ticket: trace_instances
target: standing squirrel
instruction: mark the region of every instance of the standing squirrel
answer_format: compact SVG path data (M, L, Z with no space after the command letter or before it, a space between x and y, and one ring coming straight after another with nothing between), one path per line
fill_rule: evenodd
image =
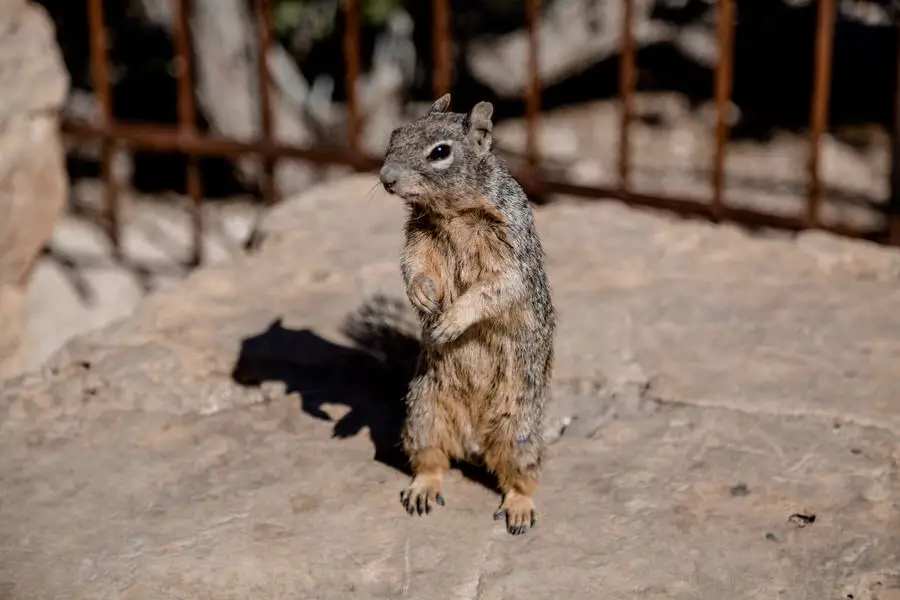
M523 534L536 523L532 494L537 486L545 451L542 429L553 365L556 318L544 265L544 253L525 192L492 150L492 104L480 101L468 114L449 112L450 94L435 101L425 116L394 129L379 178L386 191L403 199L408 209L401 269L408 296L422 325L422 345L415 374L408 388L402 442L414 475L408 488L401 492L401 501L410 514L430 513L434 504L443 506L443 474L452 459L481 457L488 469L496 475L504 498L493 519L505 519L510 534Z

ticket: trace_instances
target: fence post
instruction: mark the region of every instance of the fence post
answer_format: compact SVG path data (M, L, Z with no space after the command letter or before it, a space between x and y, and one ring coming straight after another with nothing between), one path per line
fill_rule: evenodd
M272 13L269 0L255 0L256 14L257 38L258 53L257 58L260 131L262 143L268 146L273 141L270 87L271 81L267 58L270 50L273 32ZM274 180L275 160L272 156L264 155L262 159L261 191L265 205L273 205L277 200Z
M835 0L819 0L819 5L817 21L813 90L811 104L810 131L810 157L808 166L809 178L809 187L806 216L807 226L815 228L820 225L820 210L822 190L820 168L820 148L821 138L827 126L830 94L834 31L836 12Z
M541 86L539 70L539 33L541 6L541 0L527 0L527 15L528 47L527 61L528 65L528 81L526 85L526 158L532 176L537 180L536 172L539 167L538 129L541 98Z
M897 51L897 57L892 136L892 163L890 196L887 213L888 225L888 244L900 247L900 0L892 0L891 13Z
M452 47L450 36L449 0L432 0L432 31L433 71L432 80L434 101L451 91L452 67Z
M635 85L635 54L633 24L634 18L634 0L622 0L623 8L621 27L621 42L619 70L620 119L619 152L619 193L624 196L629 193L629 183L631 166L630 161L630 125L633 113L633 97Z
M101 110L100 119L100 128L107 133L114 123L112 107L108 57L108 40L102 0L88 0L88 9L92 80L95 93L99 100ZM101 175L104 193L104 202L107 214L107 232L116 257L121 257L120 220L120 204L117 184L114 178L112 160L116 144L111 138L103 137L101 141Z
M351 154L355 160L358 155L360 125L359 121L356 90L359 67L359 15L358 0L343 0L345 27L343 39L343 48L346 72L345 81L348 121L348 146Z
M734 0L718 0L718 9L717 35L720 49L715 78L716 124L716 143L712 179L713 194L712 203L712 217L717 220L721 218L724 207L723 193L726 146L729 132L728 111L732 92L733 72L734 20Z
M189 28L190 0L176 0L173 25L176 51L175 59L177 66L179 133L192 138L196 137L196 110L194 100L193 69ZM201 264L203 259L203 191L197 156L189 149L187 153L186 182L187 192L191 202L193 241L193 252L191 263L195 267Z

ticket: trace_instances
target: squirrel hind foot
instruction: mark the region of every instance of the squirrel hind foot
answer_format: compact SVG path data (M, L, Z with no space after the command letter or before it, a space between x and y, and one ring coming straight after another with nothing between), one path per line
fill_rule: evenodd
M400 493L401 503L410 516L418 514L420 516L430 514L434 506L445 506L445 501L442 494L442 476L435 474L417 474L413 479L409 486Z
M521 535L534 528L537 522L535 505L531 497L514 491L511 491L505 495L502 505L493 515L494 520L506 520L506 527L509 534L516 535Z

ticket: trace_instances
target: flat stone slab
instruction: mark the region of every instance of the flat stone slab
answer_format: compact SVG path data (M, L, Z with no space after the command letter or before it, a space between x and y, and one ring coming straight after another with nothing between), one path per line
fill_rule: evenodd
M403 298L398 268L402 207L373 188L374 178L360 175L316 189L273 210L266 225L267 239L258 254L197 271L186 282L150 296L131 317L71 341L42 371L10 381L0 391L0 598L217 598L585 598L810 598L900 600L899 382L894 373L900 357L900 256L887 250L811 234L792 240L752 237L729 228L677 221L611 204L557 203L537 210L560 317L556 403L547 425L555 440L538 494L539 525L524 537L511 537L491 517L500 497L465 470L450 473L445 507L426 517L408 517L398 501L408 476L393 463L393 422L406 354L382 360L355 347L342 328L345 318L376 292Z

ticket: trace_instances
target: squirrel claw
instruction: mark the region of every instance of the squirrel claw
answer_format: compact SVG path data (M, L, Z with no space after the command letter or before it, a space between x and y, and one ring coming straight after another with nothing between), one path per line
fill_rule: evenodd
M445 505L445 501L441 493L429 488L421 488L414 484L400 493L401 503L406 511L410 516L428 514L432 512L434 504L442 507Z
M440 312L440 305L436 299L436 288L433 280L425 275L418 275L412 280L408 294L409 298L414 307L432 316L437 316Z
M435 301L431 300L430 303L424 303L420 304L419 308L420 308L429 315L435 317L440 314L440 307Z
M466 328L460 326L455 320L449 318L445 312L434 324L428 333L428 338L431 343L437 345L442 345L453 341L460 337Z
M530 529L535 527L537 521L533 504L530 499L520 503L518 501L509 507L505 502L493 515L494 521L506 520L506 527L509 534L516 535L520 535L525 533Z

